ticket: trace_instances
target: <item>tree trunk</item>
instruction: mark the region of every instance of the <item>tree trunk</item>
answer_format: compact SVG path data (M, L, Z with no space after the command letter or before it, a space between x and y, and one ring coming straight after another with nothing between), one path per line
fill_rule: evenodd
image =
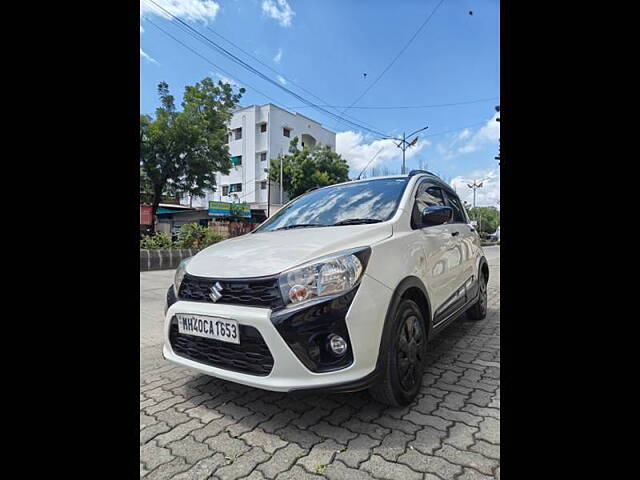
M156 231L156 225L157 219L156 212L159 206L161 200L162 194L162 189L158 190L159 189L154 189L153 199L152 206L152 222L150 231L151 235L154 235Z

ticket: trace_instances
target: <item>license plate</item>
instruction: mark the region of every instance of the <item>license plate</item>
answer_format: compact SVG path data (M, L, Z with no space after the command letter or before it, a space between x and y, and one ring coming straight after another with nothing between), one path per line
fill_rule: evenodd
M240 344L239 325L237 321L224 318L197 315L183 314L177 314L178 325L179 333L218 340L231 343Z

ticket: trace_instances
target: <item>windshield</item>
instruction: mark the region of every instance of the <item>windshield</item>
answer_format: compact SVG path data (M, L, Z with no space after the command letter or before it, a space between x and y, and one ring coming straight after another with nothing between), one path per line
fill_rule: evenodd
M374 223L389 220L395 213L405 188L408 182L408 177L380 179L327 187L308 193L296 199L276 213L260 227L256 231L271 231L276 229L314 227L355 224Z

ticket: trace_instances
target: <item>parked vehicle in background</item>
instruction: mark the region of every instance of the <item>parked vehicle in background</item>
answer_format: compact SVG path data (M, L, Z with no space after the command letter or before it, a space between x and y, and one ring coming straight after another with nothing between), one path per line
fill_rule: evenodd
M415 399L421 385L429 341L465 311L472 321L486 318L488 269L479 238L454 190L432 173L415 170L407 175L354 181L313 190L288 203L253 232L212 245L179 265L174 284L167 293L164 357L173 362L222 379L274 391L319 390L325 392L350 392L368 388L375 399L391 405L407 405Z
M500 241L500 226L498 226L495 232L492 234L491 235L490 239L499 243Z

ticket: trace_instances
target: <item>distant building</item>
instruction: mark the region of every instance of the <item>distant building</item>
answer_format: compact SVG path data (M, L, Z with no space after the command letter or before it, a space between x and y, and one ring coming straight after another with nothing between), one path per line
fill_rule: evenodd
M269 166L271 159L276 159L279 154L287 154L290 142L294 137L298 137L298 147L320 145L329 146L333 152L336 147L336 133L325 128L318 122L298 113L293 113L270 103L263 105L253 105L235 110L229 123L228 142L232 165L229 175L218 174L216 191L207 191L205 196L191 199L185 196L180 203L197 208L206 208L209 201L235 202L248 203L253 213L257 216L267 215L267 193L270 192L271 215L287 200L286 191L280 199L280 185L276 182L268 184L266 170Z

